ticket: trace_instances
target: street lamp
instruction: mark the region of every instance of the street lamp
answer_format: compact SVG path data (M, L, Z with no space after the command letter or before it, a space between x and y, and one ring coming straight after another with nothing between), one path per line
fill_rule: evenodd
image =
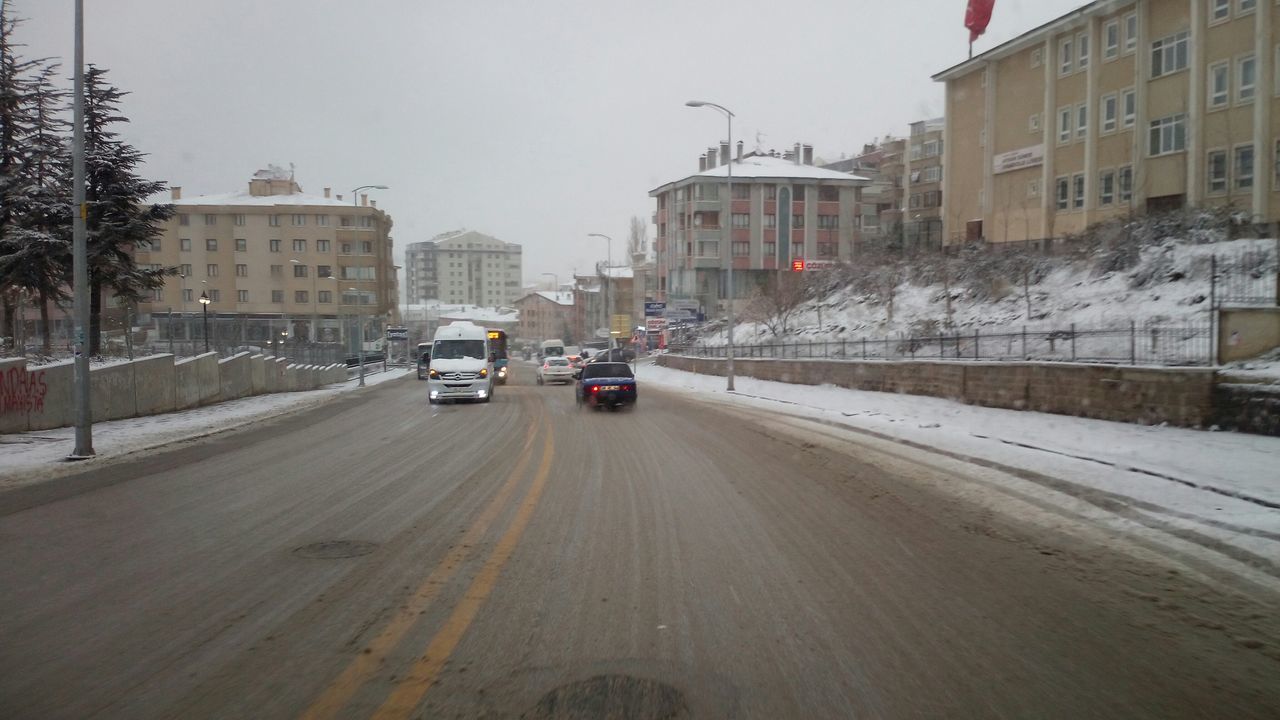
M612 264L611 259L611 237L598 233L589 233L588 237L602 238L606 240L607 244L607 260L605 276L605 321L606 327L609 331L609 347L613 349L613 338L610 297L611 285L609 274L609 270Z
M365 375L363 341L363 315L357 312L356 317L357 330L356 331L358 347L359 379L359 387L365 387ZM358 306L361 298L359 291L355 287L346 289L353 294L352 296Z
M726 365L727 391L734 392L734 301L732 230L733 201L732 178L732 156L726 162L729 217L721 220L722 237L728 239L729 251L728 269L726 275L726 293L728 297L727 312L727 361ZM710 107L724 114L727 120L728 146L732 150L732 120L735 114L725 107L715 103L705 101L691 100L686 102L686 106L697 108Z
M208 318L208 307L211 301L206 291L202 293L198 301L202 304L205 348L205 354L210 351L209 341Z
M360 364L359 375L359 384L361 387L365 386L365 370L364 366L363 337L362 317L358 316L358 322L362 323L359 329L359 360ZM359 191L367 189L384 190L390 189L388 186L379 184L372 184L355 187L351 192L353 204L353 208L359 208ZM351 293L358 292L355 288L350 288ZM360 296L356 296L357 300Z

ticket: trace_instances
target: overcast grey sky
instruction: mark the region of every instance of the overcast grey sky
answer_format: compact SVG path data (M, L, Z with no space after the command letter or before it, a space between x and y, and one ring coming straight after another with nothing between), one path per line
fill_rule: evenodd
M86 60L109 69L112 82L131 93L123 109L132 121L124 136L149 155L148 176L183 186L185 196L242 190L252 172L268 163L295 164L297 179L307 192L385 183L391 190L372 194L394 219L397 248L461 226L524 245L524 279L586 270L605 255L603 241L586 238L591 231L612 235L620 251L631 215L651 216L650 188L695 172L697 155L724 136L724 120L715 111L683 107L690 98L718 101L736 112L735 134L753 148L759 132L765 149L810 142L821 158L836 159L882 134L904 134L910 121L942 114L942 89L929 75L966 58L965 0L798 0L763 2L740 0L565 0L462 2L415 0L86 0ZM62 56L70 71L73 0L9 0L16 14L29 20L19 33L30 54ZM978 53L1083 4L1083 0L997 0L990 30L974 47Z

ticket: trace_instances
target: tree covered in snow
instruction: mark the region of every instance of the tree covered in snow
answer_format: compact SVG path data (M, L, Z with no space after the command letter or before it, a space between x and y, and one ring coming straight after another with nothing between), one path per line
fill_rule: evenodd
M121 139L115 127L130 122L119 110L121 100L128 94L107 83L105 70L90 64L85 74L85 109L86 194L90 291L90 317L89 336L90 352L96 354L100 347L103 290L108 290L127 302L137 302L148 290L163 287L165 276L175 273L175 268L146 268L136 263L132 252L134 248L155 240L162 232L160 224L175 215L172 204L148 204L148 198L166 189L165 182L145 180L137 171L145 155Z
M33 81L32 73L41 65L40 61L22 57L15 35L20 22L11 15L6 0L0 0L0 240L8 237L16 221L18 213L18 202L29 190L24 173L30 153L26 139L30 134L34 120L29 101ZM13 334L19 287L0 275L0 301L3 305L5 334Z

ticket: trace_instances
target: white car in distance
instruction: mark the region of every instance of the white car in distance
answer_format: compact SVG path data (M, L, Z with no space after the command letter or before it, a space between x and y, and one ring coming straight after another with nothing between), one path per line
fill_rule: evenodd
M551 383L573 383L575 369L567 358L562 356L548 356L536 369L536 384L541 385Z

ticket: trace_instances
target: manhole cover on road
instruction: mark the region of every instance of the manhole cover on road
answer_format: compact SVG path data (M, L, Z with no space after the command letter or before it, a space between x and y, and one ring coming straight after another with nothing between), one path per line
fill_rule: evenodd
M314 559L335 559L356 557L371 554L377 547L373 543L357 541L338 540L320 542L302 546L293 550L294 554L302 557Z
M622 675L601 675L558 687L543 696L535 706L521 716L521 720L585 720L589 719L628 720L674 720L687 717L688 712L681 692L669 685L653 680Z

